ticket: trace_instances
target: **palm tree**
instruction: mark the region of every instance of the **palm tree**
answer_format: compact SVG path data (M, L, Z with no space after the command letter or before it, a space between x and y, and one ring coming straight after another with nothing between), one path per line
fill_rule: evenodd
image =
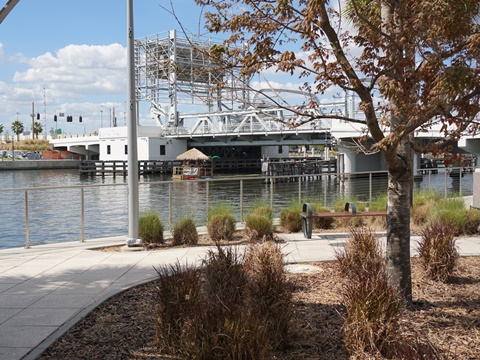
M19 141L19 135L24 132L24 127L23 123L17 120L13 122L11 126L12 131L17 135L17 141Z
M38 135L43 132L43 127L40 122L34 122L33 131L33 133L37 140L38 140Z
M4 129L4 125L2 124L0 124L0 135L3 133ZM1 139L1 135L0 138L0 145L2 143Z

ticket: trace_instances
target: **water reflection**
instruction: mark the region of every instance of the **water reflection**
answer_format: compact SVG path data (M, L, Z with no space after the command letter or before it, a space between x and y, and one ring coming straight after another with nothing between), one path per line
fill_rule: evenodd
M314 181L283 181L270 184L261 179L247 178L243 179L243 197L240 199L240 180L229 180L201 182L193 181L180 181L170 182L169 176L158 176L140 177L139 202L141 212L155 211L159 213L166 229L170 227L170 215L173 224L185 215L191 215L199 225L205 225L208 208L222 202L230 204L235 213L237 220L241 219L240 209L243 204L243 217L253 206L272 202L271 190L273 189L273 202L275 217L279 216L281 210L300 200L306 202L321 202L330 206L341 196L355 198L360 201L367 201L387 191L387 181L386 177L360 178L346 178L342 182L334 176L326 176ZM27 171L0 171L0 182L2 189L46 187L59 187L54 189L28 191L30 245L34 245L63 241L78 241L81 237L81 188L65 188L65 186L96 185L84 188L85 220L85 238L97 238L127 234L127 192L126 179L122 177L80 177L76 170L31 170ZM25 190L20 190L0 191L0 247L16 247L25 245ZM471 195L473 187L473 174L467 174L462 178L452 179L441 171L439 174L423 176L423 181L414 183L416 188L433 188L448 196L462 192L462 195Z

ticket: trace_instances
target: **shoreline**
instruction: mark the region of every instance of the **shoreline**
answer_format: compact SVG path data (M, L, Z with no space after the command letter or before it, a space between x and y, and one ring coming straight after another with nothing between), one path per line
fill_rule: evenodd
M80 161L78 160L54 159L56 160L26 160L4 161L0 161L0 171L5 170L39 170L62 169L79 169Z

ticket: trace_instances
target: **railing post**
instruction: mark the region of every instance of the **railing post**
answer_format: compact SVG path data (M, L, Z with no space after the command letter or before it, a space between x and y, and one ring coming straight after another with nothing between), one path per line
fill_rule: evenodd
M28 191L25 191L25 219L26 229L26 243L25 248L28 249L30 248L29 243L29 220L28 201Z
M208 223L209 206L209 181L207 178L206 183L206 217Z
M445 170L444 181L444 197L446 198L448 197L447 188L447 177L448 173L446 168Z
M371 205L372 201L372 174L370 171L369 178L369 205Z
M271 178L270 185L270 206L272 209L272 214L273 212L273 208L274 192L274 183L273 178Z
M461 197L462 195L462 180L463 172L463 168L459 168L459 195L457 196Z
M84 233L85 227L85 213L84 194L84 189L82 186L81 191L81 241L79 242L85 242L85 231Z
M173 201L173 184L171 183L169 183L169 227L171 231L173 227L173 211L172 207Z
M298 185L299 183L298 190L298 203L301 204L302 202L302 198L301 194L302 190L302 181L301 177L298 177Z
M240 222L243 223L243 189L243 179L241 179L240 182Z

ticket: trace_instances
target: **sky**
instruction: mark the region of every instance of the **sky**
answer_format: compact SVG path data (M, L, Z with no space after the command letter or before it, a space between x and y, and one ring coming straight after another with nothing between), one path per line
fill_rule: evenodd
M35 114L39 113L42 126L46 122L47 132L56 127L66 133L77 134L90 133L102 126L108 126L114 107L118 126L125 126L127 90L127 68L126 51L127 37L126 0L20 0L0 26L0 123L4 125L4 132L11 131L11 123L18 119L30 128L33 102ZM166 36L169 30L180 28L174 16L162 7L171 9L170 0L134 0L134 29L135 39L158 34ZM174 0L176 15L185 27L193 33L203 32L201 8L196 6L193 0ZM53 120L54 114L72 114L73 122L68 124L65 118L59 118L56 125ZM152 121L147 109L140 116L140 122ZM0 0L1 8L8 0ZM82 116L82 123L78 122L78 116Z
M109 126L114 108L118 126L126 126L127 74L127 37L126 0L20 0L0 26L0 124L4 124L4 132L12 136L11 125L18 118L28 131L31 126L32 103L45 132L60 129L65 134L90 134L102 127ZM191 33L213 36L204 32L202 8L198 7L193 0L134 0L134 34L136 39L154 36L166 37L169 30L182 31L178 21ZM279 83L285 88L298 89L303 81L294 76L290 78L266 71L273 88ZM149 104L141 101L139 119L141 125L155 125L149 111ZM57 117L58 123L53 122L54 115L61 112L65 117ZM71 115L74 122L66 123L67 115ZM170 12L172 3L178 20ZM265 79L259 77L256 81L258 86ZM1 8L8 0L0 0ZM78 119L82 115L82 124Z

